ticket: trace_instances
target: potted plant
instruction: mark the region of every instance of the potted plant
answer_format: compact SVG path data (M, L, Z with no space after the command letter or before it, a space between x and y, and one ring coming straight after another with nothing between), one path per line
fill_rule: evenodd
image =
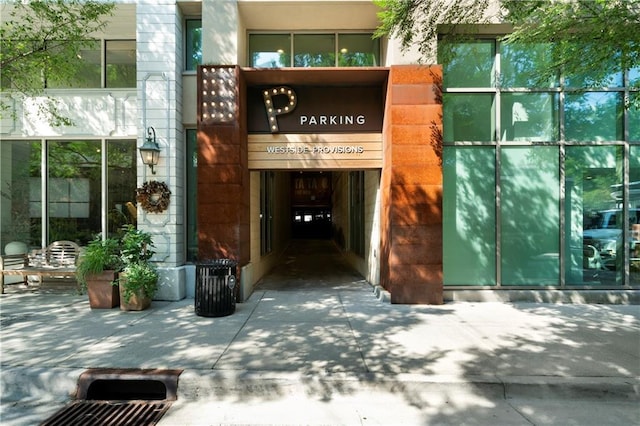
M119 281L120 285L119 288L121 301L120 306L123 311L135 311L147 309L150 305L157 288L158 274L155 268L148 262L135 262L125 266L124 271L120 274Z
M127 226L121 239L121 251L120 258L123 265L123 271L119 277L119 287L122 310L143 310L149 307L156 291L159 275L150 260L154 253L152 249L154 247L151 234L129 225Z
M80 285L87 290L89 299L90 307L96 309L109 309L119 305L120 299L117 284L118 273L122 270L123 266L120 254L120 241L115 238L108 238L104 240L98 236L89 243L80 256L76 270L76 278Z

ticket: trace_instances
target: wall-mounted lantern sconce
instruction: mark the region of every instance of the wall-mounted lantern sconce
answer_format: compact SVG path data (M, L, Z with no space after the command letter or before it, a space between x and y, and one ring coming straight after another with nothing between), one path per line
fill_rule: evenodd
M150 167L152 174L155 174L154 166L158 164L159 158L160 148L156 142L156 138L155 129L152 127L147 127L147 136L145 141L143 145L139 149L140 154L142 159L142 162Z

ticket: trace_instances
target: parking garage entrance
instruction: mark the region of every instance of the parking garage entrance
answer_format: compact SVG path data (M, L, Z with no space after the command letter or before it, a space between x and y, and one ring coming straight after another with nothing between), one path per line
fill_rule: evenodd
M198 193L207 195L197 199L198 255L204 258L230 257L241 266L241 287L250 295L255 284L269 271L284 248L277 245L298 236L325 236L328 229L350 264L371 282L376 281L391 293L393 303L442 303L441 211L442 189L440 128L442 113L438 87L441 81L441 67L405 66L327 69L323 68L255 69L233 66L203 65L198 68L197 108L198 126ZM294 203L289 192L295 185L295 174L300 173L329 173L331 204ZM269 198L263 192L285 188L287 196L273 192Z
M357 283L357 288L372 280L373 272L378 270L377 257L365 262L371 247L379 247L378 211L375 196L379 188L380 170L322 170L312 171L263 171L252 175L260 178L261 198L260 212L261 222L260 226L262 251L259 263L265 267L265 274L257 284L262 288L266 285L290 289L303 288L326 288L338 285L342 288L348 288L350 283ZM367 192L371 198L365 201L365 182L370 188Z

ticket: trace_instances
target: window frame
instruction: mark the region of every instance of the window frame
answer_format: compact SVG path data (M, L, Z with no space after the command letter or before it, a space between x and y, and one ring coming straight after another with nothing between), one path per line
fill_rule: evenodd
M43 89L48 90L81 90L86 89L90 90L101 89L114 89L116 90L121 89L126 90L135 89L137 86L137 77L134 85L125 87L112 87L107 85L107 46L108 42L134 42L136 53L137 51L137 43L136 39L104 38L100 38L97 39L86 40L96 42L99 44L100 53L99 51L100 59L100 85L96 87L81 87L77 88L65 86L53 87L48 87L47 76L43 74L41 76L42 81L41 81Z
M290 38L290 56L289 65L282 68L303 68L295 66L295 35L332 35L334 38L334 63L331 67L339 67L340 55L339 47L341 35L369 35L373 36L374 30L368 31L362 30L340 31L318 31L310 30L308 31L248 31L246 37L246 63L251 67L255 67L252 62L251 54L250 37L253 35L288 35ZM371 40L377 40L377 51L374 55L380 63L382 56L382 45L378 39ZM381 63L371 65L362 65L365 66L381 66Z
M493 94L495 107L492 113L492 123L495 133L492 141L466 140L443 140L443 148L452 147L481 145L494 150L496 167L495 176L496 204L496 237L495 256L496 284L482 287L501 289L523 289L527 286L509 286L503 284L501 267L502 259L501 235L502 229L501 206L504 201L501 197L500 173L501 169L501 147L548 145L557 146L559 150L559 185L560 189L559 220L560 243L559 248L559 266L560 274L558 286L564 289L596 288L601 289L632 289L628 256L630 245L630 238L628 230L623 232L624 267L622 271L623 281L621 285L602 284L594 286L569 284L566 274L567 258L565 220L566 215L565 196L565 152L567 147L591 145L600 146L623 146L622 172L623 180L623 199L629 200L629 158L630 146L640 146L640 141L631 141L629 125L631 112L629 108L623 109L620 118L622 130L620 134L623 139L617 139L597 141L566 140L566 95L597 92L619 93L623 103L628 102L631 96L640 96L640 88L631 86L629 79L629 69L623 73L623 87L612 87L588 89L565 87L564 82L565 75L560 74L557 87L501 87L501 54L504 43L499 39L504 35L481 35L476 38L483 41L492 40L495 47L495 83L490 87L443 87L443 96L450 94ZM508 93L547 93L557 97L557 121L558 133L557 140L544 141L520 140L502 140L502 95ZM477 288L477 286L448 284L444 287L455 289ZM627 224L629 217L628 209L623 209L623 219ZM446 129L447 118L443 116L444 121ZM443 135L448 131L443 128Z

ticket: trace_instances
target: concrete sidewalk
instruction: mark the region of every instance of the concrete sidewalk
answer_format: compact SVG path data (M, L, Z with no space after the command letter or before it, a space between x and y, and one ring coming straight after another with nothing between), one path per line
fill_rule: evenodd
M377 300L370 285L351 273L337 271L329 281L326 273L304 278L308 286L294 286L302 271L289 269L272 275L233 315L216 319L195 316L192 298L177 302L153 302L151 309L141 312L90 309L85 295L14 292L0 297L1 404L0 425L36 425L62 407L75 393L78 376L87 368L164 368L184 370L179 379L178 397L159 425L275 424L386 425L631 425L640 423L640 306L479 303L452 303L439 306L392 305Z
M2 297L1 365L2 425L30 425L38 423L63 406L75 390L77 380L83 369L101 367L184 369L178 386L178 400L159 424L169 425L256 424L640 424L639 391L640 360L638 307L601 305L475 304L458 303L435 307L405 306L382 304L362 285L351 289L294 291L268 290L256 292L247 303L239 304L235 314L222 318L205 318L194 315L192 301L154 302L150 310L138 313L125 313L118 310L91 311L84 296L43 294L14 294ZM572 404L580 408L567 411Z

